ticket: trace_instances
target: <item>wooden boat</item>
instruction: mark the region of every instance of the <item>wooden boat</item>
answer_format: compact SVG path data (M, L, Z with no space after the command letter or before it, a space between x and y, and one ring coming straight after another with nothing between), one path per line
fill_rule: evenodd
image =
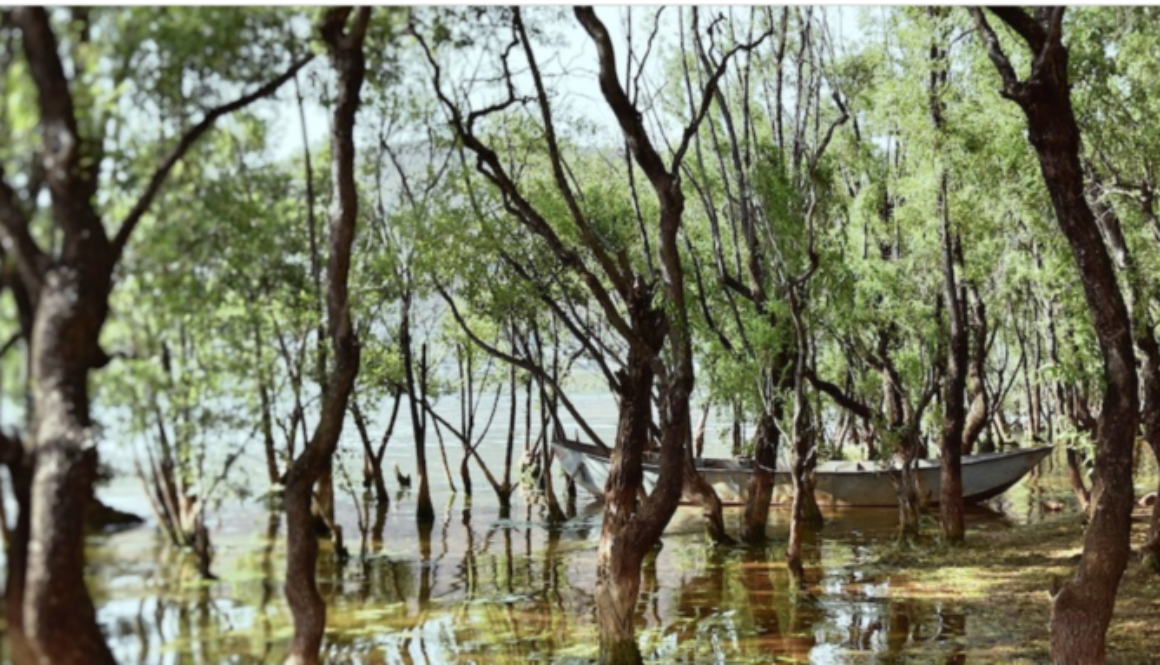
M815 488L818 504L824 507L874 507L897 506L896 484L900 467L888 468L885 464L869 461L836 461L819 464L815 472ZM978 503L1002 494L1018 482L1052 451L1051 445L1032 448L967 456L962 459L962 478L964 502L968 504ZM565 470L578 484L598 499L602 499L610 463L609 453L599 447L571 440L558 440L552 445ZM722 502L732 504L744 503L750 478L753 472L752 461L743 459L703 459L698 461L698 470L715 489ZM915 471L920 492L928 503L937 504L940 491L940 462L936 460L917 460ZM776 470L772 504L790 503L792 497L791 479L788 470ZM644 464L645 490L652 491L658 469L655 455L649 454Z

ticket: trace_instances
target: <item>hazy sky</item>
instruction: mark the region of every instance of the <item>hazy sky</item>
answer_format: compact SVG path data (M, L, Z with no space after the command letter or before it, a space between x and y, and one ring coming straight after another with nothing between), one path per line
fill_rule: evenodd
M536 53L551 93L555 93L554 108L567 114L577 114L595 123L609 139L618 140L615 118L602 99L597 80L596 52L591 40L578 24L562 24L566 42L558 48L539 47ZM653 24L656 7L600 6L595 11L607 27L621 63L628 45L627 20L631 17L633 25L633 51L639 57L643 55L645 42ZM280 102L264 110L274 130L274 156L279 159L299 155L302 150L302 134L292 87L288 86L280 95ZM849 6L829 6L819 8L827 14L834 42L839 49L860 39L859 16L873 8ZM658 32L657 45L646 69L646 89L659 87L663 57L657 57L656 48L667 46L675 48L677 35L676 7L671 7L662 12L662 29ZM329 114L314 100L316 96L307 92L306 113L307 134L310 145L315 146L326 140L329 124ZM742 20L749 14L749 7L712 6L703 9L703 24L712 14L733 12L733 16ZM323 69L328 66L323 59L312 66ZM498 62L495 54L482 54L481 58L490 57ZM474 67L477 63L461 63Z

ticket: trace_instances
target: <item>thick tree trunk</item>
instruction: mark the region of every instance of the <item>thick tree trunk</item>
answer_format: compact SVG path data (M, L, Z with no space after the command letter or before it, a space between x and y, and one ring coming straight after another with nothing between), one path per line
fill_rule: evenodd
M1068 77L1068 53L1062 42L1062 8L1042 8L1035 19L1019 8L1002 8L994 11L1024 39L1035 59L1029 81L1019 82L981 10L973 10L991 57L1004 80L1004 94L1021 106L1028 120L1029 140L1034 146L1059 224L1071 248L1103 358L1105 393L1097 429L1093 508L1077 573L1053 595L1051 654L1056 663L1104 663L1105 641L1119 583L1130 553L1130 517L1134 500L1131 475L1133 444L1138 422L1138 386L1130 321L1111 261L1092 212L1084 198L1083 174L1079 160L1080 134L1072 107Z
M751 544L758 544L765 541L768 518L774 487L774 471L776 467L780 434L775 421L780 417L781 399L777 397L774 406L774 413L763 414L758 421L755 436L755 449L753 473L748 485L741 537L744 542Z
M97 465L97 451L90 429L87 380L100 330L106 315L109 284L104 266L92 266L98 259L90 256L87 276L66 268L49 272L39 297L32 342L32 379L35 409L32 428L34 452L30 492L31 516L21 621L31 650L40 663L110 663L115 662L96 623L95 611L84 578L83 513L91 498Z
M321 25L321 31L338 74L339 86L331 132L334 198L329 228L329 255L327 265L327 325L330 334L334 361L332 370L325 383L321 415L313 436L288 472L284 501L287 517L287 555L285 593L293 618L294 630L287 662L294 665L313 665L317 662L326 622L326 607L317 585L316 576L318 545L312 526L315 484L327 474L342 431L349 400L359 368L359 350L352 323L347 285L358 212L357 192L354 173L355 153L353 130L366 68L362 46L370 11L369 7L358 9L352 29L345 30L352 8L336 8L327 11Z
M648 524L647 533L637 527L640 518L637 503L643 478L641 464L652 418L651 394L654 377L652 368L630 348L626 367L620 377L620 407L616 440L604 495L605 507L597 560L596 613L600 636L601 662L616 665L638 663L642 660L634 638L634 615L640 584L641 564L646 553L656 545L664 525ZM663 468L654 493L662 492L661 482L670 488L675 483L679 497L684 454L680 448L676 467L666 476ZM667 523L667 515L656 515Z

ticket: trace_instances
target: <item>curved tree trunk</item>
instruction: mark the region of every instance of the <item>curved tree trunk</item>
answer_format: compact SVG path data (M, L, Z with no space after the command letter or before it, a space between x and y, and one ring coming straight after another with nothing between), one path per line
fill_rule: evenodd
M597 622L599 627L601 662L618 664L639 663L641 658L634 636L634 615L640 584L641 565L646 553L656 545L664 525L649 523L645 529L638 528L641 511L637 511L637 500L642 483L643 443L648 440L652 413L651 395L654 376L652 369L637 353L630 349L626 366L620 376L620 406L616 439L604 494L604 516L598 550L595 598ZM672 494L672 487L677 488L672 510L679 499L684 456L682 447L676 460L678 466L667 473L662 469L653 495L660 497L662 490ZM662 468L665 464L666 452L662 450ZM656 514L667 523L667 515ZM673 455L667 454L671 468Z
M1034 18L1019 8L999 8L992 10L1020 36L1035 59L1027 82L1019 81L981 9L972 10L992 60L1004 80L1003 95L1019 104L1027 118L1030 143L1034 146L1058 222L1071 248L1103 358L1105 393L1097 429L1093 508L1077 573L1054 593L1051 626L1051 654L1056 663L1102 663L1105 659L1105 641L1117 590L1130 553L1130 517L1134 500L1131 478L1133 445L1138 423L1138 386L1130 321L1114 270L1092 211L1084 199L1084 181L1079 160L1080 136L1070 98L1067 49L1062 42L1063 7L1040 8Z
M288 530L285 593L293 617L294 631L287 662L296 665L313 665L317 662L326 622L326 607L317 587L316 574L318 543L312 528L312 508L314 504L314 486L327 474L342 431L349 400L359 368L359 351L350 313L348 283L358 204L354 172L355 164L354 127L360 92L365 75L365 64L362 46L369 18L370 8L359 8L350 31L345 28L352 8L336 8L327 11L320 28L338 76L339 86L331 132L334 200L329 227L330 250L327 265L327 321L334 359L333 367L325 385L321 417L311 439L288 473L284 500Z
M686 456L684 471L684 480L685 494L695 500L702 509L702 514L705 520L707 534L712 542L719 545L733 545L737 542L729 535L725 527L723 515L723 506L718 496L713 488L695 468L694 460L691 451Z

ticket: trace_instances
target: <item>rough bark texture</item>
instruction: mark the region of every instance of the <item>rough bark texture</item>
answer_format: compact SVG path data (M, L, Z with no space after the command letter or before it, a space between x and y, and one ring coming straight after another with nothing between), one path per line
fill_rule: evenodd
M596 44L600 62L599 78L602 95L615 115L634 160L647 177L660 203L658 243L661 277L667 305L653 316L670 313L663 327L670 347L668 374L661 381L659 418L661 429L660 471L654 492L645 499L630 523L619 520L636 538L619 540L621 544L635 539L639 551L630 558L633 568L616 568L621 564L615 560L615 534L603 531L598 558L597 615L601 627L602 659L622 652L625 643L623 629L631 630L632 609L639 589L640 557L656 542L674 512L680 495L682 472L696 476L698 487L723 536L719 502L711 487L692 470L690 398L694 383L691 333L685 298L684 278L677 239L685 204L678 174L683 154L704 115L728 57L707 85L701 110L684 133L670 169L666 167L651 143L643 123L643 117L630 100L617 79L615 54L607 31L591 8L577 8L576 17ZM631 595L615 588L625 579L618 574L632 574ZM633 330L657 332L661 325L642 327L634 322ZM639 478L639 453L633 453L635 467L627 470ZM608 605L601 602L602 597L619 601ZM605 635L605 628L616 628L613 634ZM616 609L605 624L608 609ZM629 445L640 445L647 441L647 437ZM606 511L605 525L611 521Z
M637 500L643 478L642 467L644 444L648 439L652 413L651 393L655 377L651 366L637 353L630 349L627 364L620 376L620 407L615 447L612 454L609 475L604 494L604 514L597 560L596 611L600 634L602 663L639 663L641 658L634 640L634 614L640 583L640 571L644 556L655 546L664 527L680 498L683 451L661 450L661 471L656 488L637 510ZM634 324L650 324L658 315L650 306L651 294L643 293L632 317ZM664 504L671 500L673 506L666 511ZM646 515L645 504L651 509Z
M1056 663L1102 663L1105 659L1105 638L1115 602L1116 592L1130 553L1130 516L1134 500L1131 480L1133 444L1138 422L1138 388L1130 320L1111 262L1092 212L1084 197L1084 181L1079 158L1080 136L1069 94L1067 49L1062 44L1063 7L1038 8L1035 18L1018 8L998 8L993 11L1025 41L1034 59L1027 82L1019 81L981 10L972 10L991 57L1004 81L1003 95L1019 104L1027 117L1030 143L1034 146L1060 228L1069 242L1102 354L1106 387L1097 430L1093 506L1077 574L1054 593L1051 627L1051 653Z
M293 617L294 631L287 663L309 665L317 663L326 620L326 608L316 583L318 544L312 526L313 487L328 470L342 430L348 403L359 367L359 350L350 314L348 282L358 205L354 171L355 153L353 134L361 87L365 76L365 64L362 46L370 11L367 7L359 10L349 31L345 27L352 8L338 8L327 11L320 28L338 77L338 90L331 131L333 184L333 201L329 227L329 254L327 264L327 322L334 362L324 388L321 417L312 437L288 472L284 501L287 517L287 560L285 594Z
M20 287L14 290L30 352L31 404L30 451L21 457L16 486L18 504L17 529L23 544L10 553L7 618L14 658L28 662L109 664L114 661L96 622L95 611L84 580L83 515L92 497L98 459L87 393L88 374L110 361L97 342L107 316L113 271L135 227L147 211L174 166L218 118L273 92L310 58L295 63L291 70L254 92L208 112L202 120L187 131L156 168L146 187L112 238L108 234L95 206L100 164L100 137L81 136L77 117L87 111L76 109L48 11L40 6L11 10L11 24L18 30L25 60L36 91L44 153L42 160L59 250L53 255L39 247L0 168L0 242L15 261Z
M945 295L950 321L950 337L945 374L944 421L939 441L941 460L939 511L943 538L949 542L958 542L964 539L964 525L961 468L966 411L964 402L969 352L969 341L964 309L965 291L961 291L956 281L953 254L953 239L946 218L946 175L943 173L942 188L939 199L943 224L943 246Z
M966 292L960 286L955 274L957 234L952 233L950 221L948 175L946 166L941 163L942 154L935 154L939 163L939 189L937 199L937 215L941 224L943 247L944 295L949 319L949 351L945 368L944 421L939 441L941 469L940 478L940 519L943 538L949 542L958 542L964 539L964 525L961 468L966 411L964 402L969 360L969 336L966 319ZM937 135L935 145L936 153L940 152L946 131L942 93L947 81L947 52L945 46L935 41L930 48L931 63L929 101L931 117ZM927 14L936 19L946 11L930 7Z
M962 451L964 455L973 455L975 443L986 427L991 415L990 406L985 384L985 368L988 330L985 304L976 288L971 287L972 302L970 328L970 354L967 381L967 388L970 404L963 430ZM1035 408L1030 418L1031 433L1034 437L1038 434L1038 418ZM1025 369L1029 364L1024 362Z
M766 528L773 493L774 479L780 436L775 419L781 417L781 400L777 399L775 414L763 414L758 421L755 436L754 468L752 477L748 485L748 494L743 518L741 538L745 543L758 544L766 540Z

